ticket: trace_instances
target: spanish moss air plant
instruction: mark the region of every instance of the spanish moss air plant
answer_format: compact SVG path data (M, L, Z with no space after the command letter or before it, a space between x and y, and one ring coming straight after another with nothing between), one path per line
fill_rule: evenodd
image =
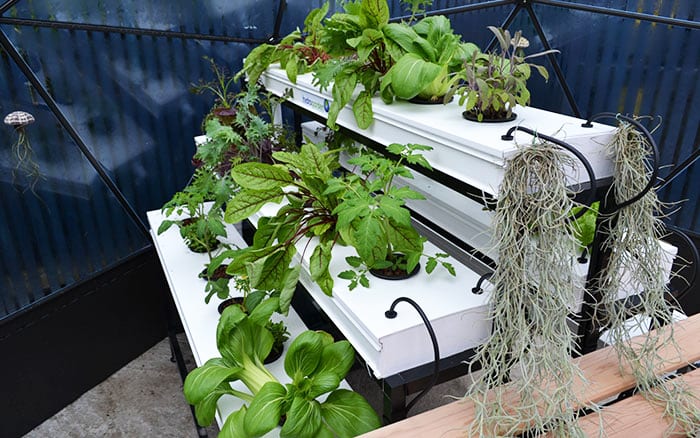
M13 127L17 135L16 141L12 144L11 148L12 156L15 161L15 165L12 171L13 184L19 176L24 177L29 181L27 189L35 194L35 187L41 177L40 168L34 157L34 152L25 130L28 125L34 123L35 119L31 114L23 111L16 111L8 114L4 119L4 123Z
M609 253L609 259L600 277L599 284L603 297L596 310L596 317L604 316L604 321L609 327L609 343L614 344L620 363L621 371L634 375L639 390L650 402L661 406L670 422L666 435L681 432L689 436L696 436L700 430L700 409L698 401L680 379L669 380L654 373L665 361L657 352L658 344L674 345L672 323L661 326L660 322L670 321L674 304L669 303L666 276L663 267L663 260L669 256L659 244L663 233L663 206L653 188L637 201L623 207L615 214L608 217L609 233L601 249ZM645 188L652 173L646 159L652 151L646 136L630 123L621 121L617 131L609 146L609 153L614 157L615 163L612 193L618 205L632 198ZM634 308L637 317L630 319L630 311L619 303L618 294L619 290L641 290L638 303ZM650 325L657 329L644 337L642 341L630 343L631 333L648 332Z
M498 266L490 280L494 287L490 299L493 334L477 351L474 363L481 363L482 371L471 386L469 396L476 406L476 418L468 430L470 436L513 436L524 430L540 433L550 431L556 436L584 436L576 423L583 378L581 371L571 360L575 336L567 325L567 316L571 311L575 288L573 268L577 243L571 232L570 210L575 206L566 182L566 170L574 166L573 159L553 144L537 142L520 150L507 161L503 181L500 187L493 225L493 233L498 253Z

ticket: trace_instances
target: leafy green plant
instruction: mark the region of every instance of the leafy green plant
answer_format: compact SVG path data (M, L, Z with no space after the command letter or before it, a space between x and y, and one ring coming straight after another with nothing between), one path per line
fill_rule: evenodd
M340 194L341 203L332 211L337 215L336 229L345 242L354 247L359 256L345 258L349 265L355 269L342 272L340 277L351 281L350 288L356 287L358 283L366 287L369 283L366 273L371 270L380 270L413 272L423 254L425 240L412 226L409 212L405 207L405 199L423 199L422 195L405 186L398 186L393 183L396 176L407 178L414 177L404 163L431 169L430 164L420 152L430 150L428 146L413 144L404 145L392 144L387 147L387 152L398 158L392 159L365 151L347 161L358 173L352 172L343 177L330 180L327 192ZM426 270L430 274L437 265L439 259L447 255L437 254L429 258ZM447 261L440 261L443 266L454 275L454 268Z
M478 47L472 43L463 43L459 35L454 34L449 19L444 16L432 16L421 19L412 26L404 25L400 32L393 29L393 39L405 53L395 60L395 63L381 79L380 93L384 102L391 103L395 97L407 100L418 98L423 101L440 102L454 84L459 79L455 74L466 62L470 62L471 56L479 51Z
M353 246L357 252L358 263L350 259L351 266L373 269L386 268L393 264L391 258L395 252L406 256L403 262L410 271L415 267L423 252L424 240L411 225L409 212L404 206L406 199L421 199L422 195L406 187L398 187L392 184L394 176L412 177L410 171L404 166L404 162L430 167L427 161L418 152L429 148L418 145L390 145L387 150L397 156L397 160L381 157L367 151L350 160L358 172L333 176L334 170L338 168L338 151L319 152L319 145L305 144L299 153L276 153L272 155L279 164L245 163L235 167L231 174L242 189L227 205L226 220L232 222L242 220L257 212L268 202L285 202L273 217L260 218L252 247L236 251L230 271L248 275L254 288L283 291L281 295L282 311L287 307L299 274L299 266L291 267L297 244L302 238L316 237L309 265L311 277L327 295L332 295L334 281L328 270L334 245L339 243ZM361 284L369 283L362 279Z
M203 166L220 175L225 175L236 163L252 161L271 162L271 153L276 150L296 150L293 134L285 126L273 124L271 120L274 110L280 101L269 93L262 92L258 84L252 83L243 91L235 95L228 110L228 119L225 124L219 117L210 117L204 122L207 141L199 145L193 159L199 166Z
M226 237L226 230L223 221L223 213L221 208L229 197L232 191L232 180L225 177L218 177L205 169L197 169L194 174L191 181L183 190L176 193L162 208L163 213L167 218L174 214L186 217L178 219L167 219L162 222L157 231L159 235L169 229L173 225L180 226L180 233L188 247L194 252L206 252L211 260L211 252L219 246L220 242L217 237Z
M214 79L208 81L200 80L198 83L191 86L191 92L198 94L209 92L215 96L215 102L212 108L212 112L216 115L216 109L230 109L234 100L234 94L229 90L235 81L233 76L229 75L226 69L217 65L214 59L205 56L204 58L210 65L211 70L214 74Z
M323 28L322 21L328 12L329 3L325 2L320 8L312 9L305 19L303 32L297 29L285 37L277 44L265 44L255 47L245 58L242 70L236 74L236 79L244 75L250 83L256 83L263 72L271 65L278 62L285 71L290 81L296 83L297 74L307 73L316 63L324 63L331 58L320 45L320 34Z
M248 404L227 417L220 435L238 437L261 436L278 426L284 417L280 436L300 438L326 436L355 436L374 429L380 426L379 418L362 396L352 391L338 388L354 361L354 351L348 341L334 342L331 336L324 332L307 331L299 335L290 346L285 359L284 368L292 383L282 385L264 366L261 359L269 353L272 345L272 336L268 330L254 321L265 315L252 314L246 317L238 307L230 307L224 311L217 328L217 345L222 357L211 359L188 375L184 387L185 398L194 405L198 423L203 426L210 425L216 412L216 403L223 394L230 394L243 400ZM240 380L250 392L235 390L229 384ZM325 402L318 399L326 394Z
M475 53L457 77L463 81L455 85L448 95L460 94L459 104L464 106L467 113L479 121L506 119L511 117L516 104L524 106L528 105L530 101L530 93L526 86L527 81L530 77L532 68L536 69L544 79L548 81L548 71L542 66L527 62L528 59L558 52L557 50L549 50L525 56L522 50L530 45L528 40L523 37L520 30L511 36L510 31L488 25L489 30L494 34L500 46L500 53Z

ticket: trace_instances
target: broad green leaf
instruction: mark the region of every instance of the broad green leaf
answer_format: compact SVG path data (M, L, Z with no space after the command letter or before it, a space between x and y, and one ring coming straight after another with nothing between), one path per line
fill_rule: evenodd
M360 22L363 27L380 29L379 28L388 23L390 16L390 11L386 0L361 0L361 15Z
M335 373L331 372L314 373L314 375L309 378L310 385L308 389L307 398L310 399L314 399L321 395L337 389L341 381Z
M243 405L239 410L232 413L228 416L218 435L219 438L250 438L250 436L245 432L244 421L247 411L247 406Z
M282 409L287 392L284 386L277 382L267 382L258 393L250 404L247 414L245 415L244 424L245 431L252 436L261 436L273 429L278 425L282 414Z
M217 410L217 403L221 396L228 394L236 396L237 395L228 382L223 382L217 389L210 393L203 399L195 405L195 416L199 425L205 427L211 425L214 421Z
M359 93L359 94L352 107L355 118L358 125L361 129L367 129L371 124L373 120L373 115L371 95L366 89Z
M369 57L382 41L383 34L379 31L375 29L364 29L362 36L358 40L356 47L358 60L365 62L367 61Z
M299 168L307 173L326 179L330 179L331 175L331 170L329 170L327 162L323 154L319 151L318 146L312 143L307 143L302 146L300 156L304 163L304 167Z
M316 281L320 277L327 273L329 265L331 260L332 254L331 250L332 242L325 242L317 245L314 249L310 258L310 263L309 268L312 280Z
M365 217L360 220L356 231L354 235L354 245L359 255L368 266L372 266L377 262L385 259L387 255L387 242L381 224L377 219L370 215Z
M279 297L271 297L258 304L248 316L249 320L255 323L263 326L267 323L274 312L278 310L279 306Z
M260 281L254 285L251 282L251 286L266 290L272 290L277 289L280 285L284 284L284 280L290 267L289 267L296 249L293 245L290 245L282 248L284 249L272 254L265 259Z
M358 257L354 256L349 256L345 258L346 262L351 266L355 268L359 268L362 264L362 259Z
M425 88L433 82L442 72L442 68L438 65L426 61L416 54L408 53L400 58L387 74L391 75L391 80L392 88L397 97L404 99L410 99L416 96Z
M355 353L351 344L347 340L342 340L326 346L323 350L321 360L317 368L315 373L323 374L328 373L334 374L338 379L338 381L343 380L353 365L355 360Z
M277 162L284 163L288 164L297 169L303 169L305 164L301 156L298 152L294 152L276 151L278 152L273 152L272 156Z
M277 189L288 185L294 180L287 169L283 167L263 163L253 162L238 164L230 171L233 178L239 185L245 189L253 189L259 191L267 191Z
M332 296L334 284L333 278L328 270L327 270L315 280L316 282L324 293L329 296Z
M423 240L421 237L413 227L409 225L403 225L390 220L385 224L388 237L394 249L400 252L422 252L423 248Z
M381 196L379 199L379 209L385 216L399 223L410 224L410 213L407 209L403 207L404 202L391 196Z
M231 332L246 318L246 315L239 306L227 306L224 310L219 319L216 332L217 346L221 351L224 345L228 343ZM223 356L232 363L235 363L234 358L229 355L224 355L224 351L221 352Z
M235 376L242 370L240 368L227 366L221 358L214 358L207 361L206 363L190 372L186 378L184 383L183 390L185 397L189 403L194 405L201 402L206 397L213 392L224 382L235 380Z
M431 63L435 63L439 55L433 46L429 41L421 37L417 37L413 42L414 50L410 51L413 53L420 56L422 59Z
M298 335L291 344L285 358L285 362L284 367L287 374L296 380L300 377L307 376L313 373L321 359L323 349L325 346L333 343L332 337L324 332L307 330Z
M329 395L328 399L321 406L321 414L325 423L331 428L336 436L345 437L354 437L370 431L380 427L381 423L379 418L374 410L361 395L355 392L343 389L338 389Z
M300 264L289 269L284 279L283 285L280 291L279 302L279 310L283 315L287 315L291 304L291 301L295 292L299 277L300 271Z
M405 52L412 52L415 48L412 43L419 36L414 29L404 23L390 23L382 28L382 31L386 37L400 47ZM396 62L398 59L394 59Z
M242 360L243 356L248 356L246 363L250 360L262 362L269 354L272 348L274 341L273 337L269 330L264 327L245 318L231 334L230 341L224 348L236 354ZM253 381L246 379L247 373L250 373L250 369L244 368L239 377L254 394L259 389L259 385L266 383L257 378Z
M286 420L280 432L280 438L316 438L318 430L320 430L322 422L319 403L314 400L306 400L300 397L295 397L287 414Z
M267 203L277 203L281 202L284 194L280 188L272 190L264 191L242 190L232 199L228 202L224 218L227 223L236 223L248 218L259 210Z
M284 66L288 78L292 83L296 84L297 80L297 76L300 69L298 64L295 60L291 60Z

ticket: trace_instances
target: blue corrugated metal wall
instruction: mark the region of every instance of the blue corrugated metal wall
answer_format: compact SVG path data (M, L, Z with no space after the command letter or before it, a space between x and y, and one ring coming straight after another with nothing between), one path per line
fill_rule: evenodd
M236 72L251 44L173 36L124 34L117 31L54 29L39 26L0 24L0 28L12 41L138 214L157 208L187 181L191 173L192 137L200 133L200 122L212 98L189 93L189 84L213 76L202 57L207 55ZM5 126L0 126L0 236L0 319L99 271L149 244L52 114L6 53L0 53L0 116L19 109L34 113L38 121L27 130L43 175L34 194L24 190L27 182L20 178L12 184L13 159L8 148L15 134ZM663 120L655 135L660 145L663 165L678 163L700 144L699 31L535 3L534 10L551 45L562 52L557 57L582 115L605 111L651 115ZM267 39L273 32L278 1L171 0L166 2L110 1L20 0L4 17L114 26L239 38ZM696 21L700 2L681 0L578 0L569 2ZM700 231L698 184L699 169L695 166L668 186L661 195L668 201L689 199L670 221L685 228ZM483 47L491 40L485 24L501 24L514 7L507 5L450 16L458 32ZM533 105L571 114L572 110L556 80L533 80ZM322 4L320 0L288 0L280 32L284 35L300 25L309 10ZM541 47L530 19L522 10L510 27L523 30L538 51ZM434 2L434 10L491 2L440 0ZM390 1L394 16L404 15L397 0Z

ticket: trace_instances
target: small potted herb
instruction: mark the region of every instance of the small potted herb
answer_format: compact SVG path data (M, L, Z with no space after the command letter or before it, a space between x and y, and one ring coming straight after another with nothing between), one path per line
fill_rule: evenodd
M198 169L194 174L191 181L183 190L178 192L163 206L162 210L165 216L169 217L174 214L182 218L164 220L158 230L158 234L165 232L173 225L177 225L180 229L180 234L190 250L194 252L207 253L211 259L213 251L219 247L221 243L217 238L226 236L222 207L230 195L232 182L229 178L218 177L205 169Z
M281 436L293 436L299 438L326 436L356 436L379 427L380 421L376 413L362 396L355 392L337 387L353 365L355 358L352 346L346 341L335 342L329 334L319 331L305 331L291 343L285 359L284 368L292 383L284 385L264 367L261 359L267 355L272 345L272 336L266 328L256 322L258 315L254 313L246 317L238 307L232 306L224 311L217 328L217 345L222 357L211 359L187 375L183 390L187 401L194 406L198 423L203 426L211 425L216 412L216 404L221 395L228 394L241 399L247 404L227 417L221 431L222 435L247 437L262 436L282 423ZM249 392L232 389L230 382L241 381ZM321 402L318 397L326 394L326 399Z
M544 79L548 81L548 71L542 66L530 63L528 59L559 52L553 49L525 56L523 50L529 46L528 40L523 37L519 30L512 37L509 31L489 25L489 30L495 35L500 47L500 53L474 53L471 59L457 75L461 82L454 86L448 96L459 94L459 104L465 108L463 115L466 119L481 122L493 122L514 120L516 116L513 112L516 105L527 106L530 101L530 94L526 84L531 75L531 69L535 68Z

